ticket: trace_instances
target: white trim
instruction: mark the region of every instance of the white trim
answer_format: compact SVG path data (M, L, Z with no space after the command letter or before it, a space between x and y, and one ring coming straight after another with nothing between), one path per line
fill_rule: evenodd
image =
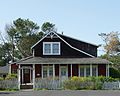
M48 32L47 34L36 43L30 48L33 49L33 47L34 47L44 39L44 38L48 36L51 32Z
M95 66L96 68L96 76L98 76L98 65L95 65L90 64L90 65L79 65L78 69L79 67L78 71L79 69L79 78L80 76L80 68L83 67L84 69L84 77L86 77L86 70L87 66L91 67L90 68L90 76L93 76L92 72L93 70L91 69Z
M55 64L53 64L53 80L55 77Z
M42 75L42 80L43 78L43 64L41 64L41 69L42 67L41 71Z
M33 57L35 57L35 52L33 48Z
M33 64L33 90L35 87L35 64ZM31 69L30 70L31 72ZM30 75L31 75L31 74L30 73Z
M92 64L90 64L90 76L92 76Z
M81 50L72 46L62 38L56 33L54 32L48 32L46 35L35 44L30 48L33 49L33 47L34 47L46 37L51 33L53 33L65 43L70 47L75 50L83 53L91 57L96 57L92 55Z
M59 34L53 33L56 35L65 43L70 47L73 49L83 53L91 57L96 57L94 56L89 54L83 51L72 46L62 38L58 35Z
M43 75L43 68L46 67L47 69L47 77L50 77L49 71L51 66L49 64L44 66L43 65L42 63L42 78L44 78ZM55 77L55 72L54 74L55 71L54 64L52 65L53 69L53 72L52 77Z
M61 79L61 68L66 68L66 76L64 76L68 78L68 65L62 66L59 65L59 76Z
M71 65L71 78L72 76L72 63Z
M60 46L60 42L43 42L43 55L60 55L60 49L61 51ZM53 44L58 44L59 46L59 53L53 53ZM50 46L51 52L49 53L45 53L45 49L44 51L45 48L45 44L50 44Z
M11 68L12 64L9 64L9 74L11 74Z
M21 69L20 68L20 63L18 66L18 88L20 91L20 78L21 80L20 76L21 77L20 71Z

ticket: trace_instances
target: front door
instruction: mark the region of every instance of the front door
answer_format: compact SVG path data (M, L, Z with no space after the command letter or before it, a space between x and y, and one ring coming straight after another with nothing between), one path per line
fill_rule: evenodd
M68 67L66 66L60 66L60 78L63 79L69 78L68 77Z
M32 70L28 68L24 68L26 69L23 69L23 74L22 81L23 79L23 84L32 83Z

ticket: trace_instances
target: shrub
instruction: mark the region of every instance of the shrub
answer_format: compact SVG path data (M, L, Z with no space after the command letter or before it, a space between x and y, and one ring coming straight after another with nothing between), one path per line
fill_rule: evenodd
M5 79L7 80L17 78L17 74L8 74L6 78Z
M113 78L120 78L120 71L114 68L110 68L110 76Z
M115 79L110 77L105 77L101 76L97 77L75 77L77 76L70 78L69 79L64 81L64 89L78 90L83 89L93 89L91 90L95 89L93 90L102 89L103 83L106 82L110 82L115 81Z

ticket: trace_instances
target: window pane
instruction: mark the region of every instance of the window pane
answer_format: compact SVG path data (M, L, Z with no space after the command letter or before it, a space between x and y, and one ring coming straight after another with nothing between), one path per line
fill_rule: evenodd
M44 47L44 53L51 53L51 45L49 44L45 44Z
M92 66L92 76L96 76L97 70L97 66Z
M82 65L80 68L80 76L83 77L84 77L84 67Z
M53 44L53 53L59 53L59 44Z
M43 67L43 78L47 77L47 67Z
M67 75L66 68L62 67L64 68L61 68L61 76L66 76Z
M86 66L86 77L90 76L90 66Z
M53 76L53 67L51 66L49 66L49 76Z

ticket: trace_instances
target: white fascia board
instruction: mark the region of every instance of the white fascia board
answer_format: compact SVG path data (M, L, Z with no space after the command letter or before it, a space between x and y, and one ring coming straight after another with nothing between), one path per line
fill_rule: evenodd
M85 54L91 57L96 57L83 51L72 46L62 38L57 34L55 33L53 34L57 35L58 39L59 38L70 47L73 49Z

